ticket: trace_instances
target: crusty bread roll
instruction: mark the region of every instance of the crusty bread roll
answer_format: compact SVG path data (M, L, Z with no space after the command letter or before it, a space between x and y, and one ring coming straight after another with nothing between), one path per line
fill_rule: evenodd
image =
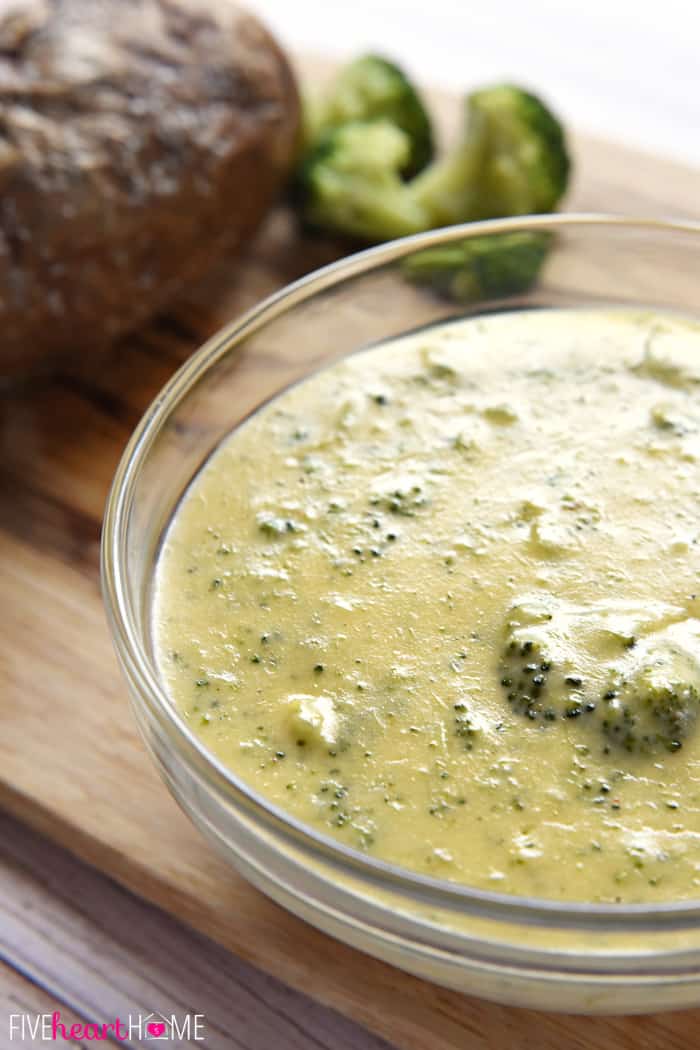
M255 18L228 0L6 0L0 12L0 377L55 367L68 357L92 355L168 303L185 283L201 275L218 257L248 240L283 182L293 160L299 121L298 95L289 63L274 40Z

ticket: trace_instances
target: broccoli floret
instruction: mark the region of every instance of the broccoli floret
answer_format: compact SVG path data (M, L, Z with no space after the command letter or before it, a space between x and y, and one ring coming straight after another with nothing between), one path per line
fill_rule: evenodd
M506 627L505 642L498 668L500 683L513 710L532 721L553 722L561 718L570 719L589 714L596 709L596 704L585 695L583 678L570 663L555 615L543 605L525 603L512 608Z
M546 233L513 233L478 237L421 251L408 258L403 265L404 276L415 284L427 286L446 298L463 303L472 303L526 292L536 281L548 251L551 236Z
M302 163L297 181L297 196L303 218L310 225L373 242L396 238L440 226L492 217L548 211L555 206L567 186L569 163L561 125L539 99L517 87L502 86L477 91L467 99L468 124L461 144L444 158L437 160L409 181L405 181L406 173L415 168L415 136L393 116L353 121L325 128L311 146ZM529 266L536 272L537 251L528 253L529 264L523 261L524 248L520 246L521 261L512 265L521 271Z
M522 637L513 632L509 637L504 648L499 667L500 682L513 709L517 712L534 721L540 719L551 721L556 720L557 712L548 706L548 678L552 668L552 662L546 649L539 640L528 637Z
M433 137L431 121L423 102L405 72L394 63L380 55L368 54L359 57L341 69L322 100L309 100L305 107L306 133L307 141L312 144L327 130L358 121L387 120L408 135L409 145L406 157L399 170L403 178L409 178L423 169L433 157Z
M468 96L466 129L462 140L454 150L435 162L412 182L412 192L417 202L427 210L432 227L489 218L551 211L562 197L568 182L570 163L562 127L559 121L540 99L519 87L504 85L480 90Z
M307 157L299 175L299 189L305 221L312 227L333 231L365 240L385 240L417 232L425 228L425 216L406 192L400 174L409 157L411 144L407 134L386 119L371 122L353 122L325 132Z
M607 610L573 605L555 597L546 595L523 599L510 609L506 623L505 642L498 668L501 686L513 710L531 720L547 722L584 716L589 727L602 734L608 748L614 745L633 754L652 755L665 751L677 751L696 726L700 709L700 620L684 615L682 609L651 603L645 611L633 613L641 629L650 632L630 642L616 630L634 610ZM573 663L578 652L594 683ZM612 661L606 639L618 641L617 654ZM624 655L620 656L618 643L622 642ZM667 621L655 626L660 616Z
M673 752L681 748L684 740L694 728L700 706L700 679L697 661L681 648L672 645L662 646L642 654L642 659L632 663L630 667L620 669L613 675L603 698L602 728L608 740L630 752L650 754L665 750Z

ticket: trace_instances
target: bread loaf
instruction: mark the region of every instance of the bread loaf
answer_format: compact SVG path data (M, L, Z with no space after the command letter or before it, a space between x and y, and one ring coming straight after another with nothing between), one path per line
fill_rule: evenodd
M284 180L293 159L299 120L298 94L288 62L267 29L229 0L8 0L0 18L0 377L55 366L71 355L92 355L172 300L185 283L200 276L211 263L249 239Z

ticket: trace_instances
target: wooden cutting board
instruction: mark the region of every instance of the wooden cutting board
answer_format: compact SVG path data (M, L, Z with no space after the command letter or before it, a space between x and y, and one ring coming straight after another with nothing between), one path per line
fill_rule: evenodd
M649 1018L583 1020L498 1007L431 986L335 942L275 906L224 865L176 807L156 775L135 730L106 629L98 585L98 545L103 506L115 466L129 434L151 399L177 366L218 327L278 287L337 256L336 244L300 239L288 214L281 210L273 214L243 260L223 266L171 312L119 347L97 378L63 379L0 399L0 804L134 891L170 911L256 965L361 1022L404 1050L514 1050L534 1044L540 1050L623 1050L641 1047L685 1050L693 1044L700 1011ZM571 209L700 219L700 172L609 143L582 137L576 141L577 181L567 205ZM438 96L433 100L445 128L457 124L457 100Z

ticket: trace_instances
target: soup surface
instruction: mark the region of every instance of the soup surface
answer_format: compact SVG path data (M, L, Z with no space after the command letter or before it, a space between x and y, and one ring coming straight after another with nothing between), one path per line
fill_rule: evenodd
M354 848L420 872L502 892L597 901L656 901L698 896L700 885L700 618L700 325L666 315L591 310L525 311L452 323L348 357L279 396L234 432L193 481L172 522L159 560L154 601L154 636L160 667L173 701L209 749L260 793L314 828Z

